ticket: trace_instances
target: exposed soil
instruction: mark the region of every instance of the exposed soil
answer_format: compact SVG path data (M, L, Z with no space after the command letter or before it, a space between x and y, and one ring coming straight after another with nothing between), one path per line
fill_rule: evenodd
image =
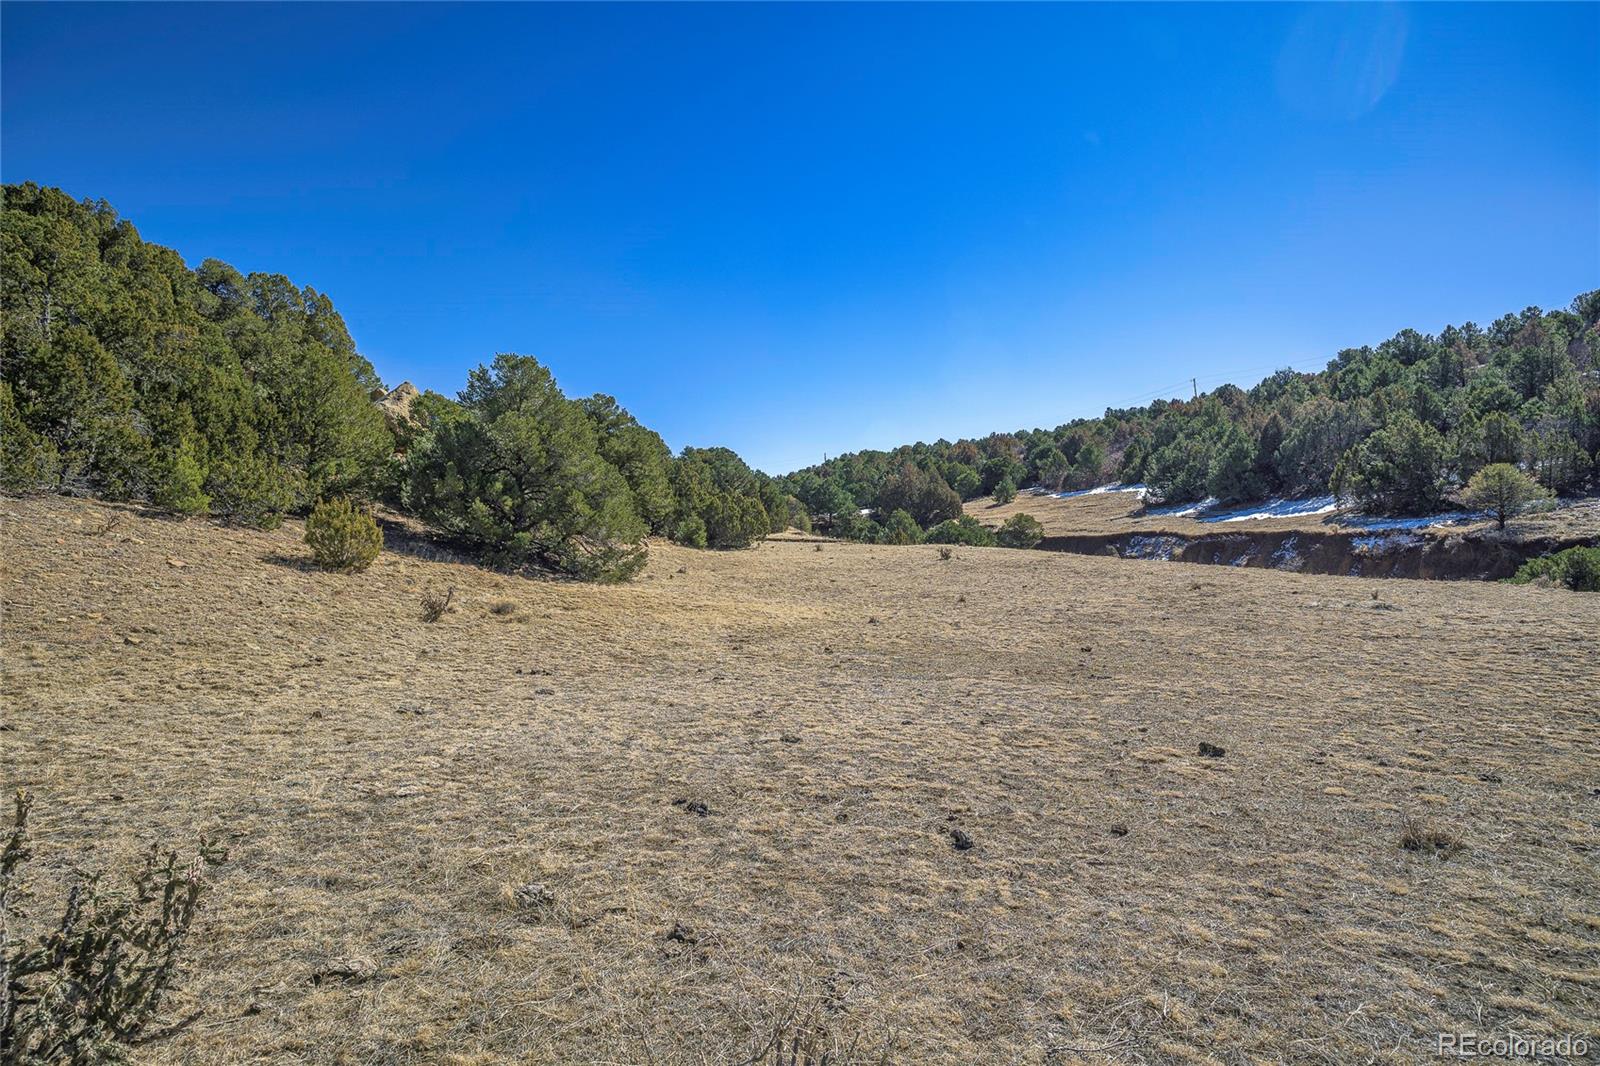
M994 526L1016 513L1029 513L1041 521L1046 533L1039 549L1090 555L1279 569L1299 573L1367 577L1488 580L1510 577L1528 559L1575 546L1600 544L1600 500L1588 500L1550 512L1516 518L1502 531L1489 521L1458 523L1411 531L1371 531L1345 524L1341 515L1314 515L1216 523L1201 522L1191 517L1148 514L1133 493L1107 493L1063 499L1047 496L1020 496L1008 506L980 500L967 504L967 512Z
M1509 577L1530 558L1591 542L1587 539L1513 538L1478 530L1464 533L1219 532L1197 537L1160 533L1045 537L1038 549L1081 554L1274 569L1312 574L1332 574L1361 577L1487 580Z

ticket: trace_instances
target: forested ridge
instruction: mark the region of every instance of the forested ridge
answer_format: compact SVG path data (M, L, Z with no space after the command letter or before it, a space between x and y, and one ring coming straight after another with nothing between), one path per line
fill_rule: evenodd
M4 335L0 387L0 483L10 491L57 491L145 502L172 512L267 527L324 499L383 500L426 521L497 564L534 564L595 579L626 578L642 564L647 535L669 536L693 547L738 548L807 517L773 479L752 469L728 448L684 449L678 456L609 396L568 399L543 365L530 356L503 354L472 372L457 399L424 392L402 419L389 419L375 401L386 392L327 296L275 274L241 272L213 258L191 270L175 251L148 243L109 206L29 183L4 186L0 228L0 314Z
M596 579L626 578L643 563L646 536L664 536L698 548L735 548L815 518L837 535L884 542L996 543L997 535L962 513L962 500L1037 486L1055 491L1121 481L1146 483L1156 498L1175 503L1214 497L1223 502L1333 492L1372 511L1423 512L1441 507L1481 468L1503 462L1523 468L1553 493L1593 491L1600 455L1600 291L1580 295L1567 310L1506 315L1485 329L1468 323L1431 336L1408 330L1377 346L1342 351L1319 373L1278 372L1247 391L1229 384L1190 401L1162 401L1056 427L848 454L776 479L753 469L727 448L685 448L677 455L608 395L569 399L543 365L530 356L502 354L472 371L457 398L423 392L398 419L377 404L387 392L327 296L272 273L243 273L213 258L191 270L175 251L145 242L110 206L30 183L4 186L0 243L0 482L6 490L71 492L144 502L169 511L267 527L330 499L379 500L412 514L499 565L533 564ZM1001 529L997 542L1025 546L1037 540L1036 523Z
M784 488L840 534L873 540L906 538L906 517L946 538L958 532L942 523L960 516L960 501L994 494L1003 500L1028 485L1058 492L1120 482L1145 484L1154 500L1179 504L1213 497L1222 504L1331 493L1371 513L1426 514L1446 507L1477 471L1493 464L1515 464L1553 493L1570 496L1595 490L1600 453L1600 290L1579 295L1567 309L1547 312L1535 307L1501 317L1486 328L1469 323L1430 335L1407 329L1377 346L1341 350L1321 372L1278 371L1248 390L1230 384L1188 400L1163 400L1049 428L994 433L984 437L845 454L783 477Z

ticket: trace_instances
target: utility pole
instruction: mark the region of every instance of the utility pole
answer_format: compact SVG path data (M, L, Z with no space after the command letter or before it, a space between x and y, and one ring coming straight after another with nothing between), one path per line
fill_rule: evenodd
M1191 378L1191 382L1193 394L1193 398L1197 399L1198 394L1197 389L1197 378Z

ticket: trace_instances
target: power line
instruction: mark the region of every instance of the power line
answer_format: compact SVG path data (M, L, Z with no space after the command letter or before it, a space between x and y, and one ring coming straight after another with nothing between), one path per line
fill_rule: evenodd
M1260 375L1252 384L1256 383L1270 373L1285 369L1297 372L1308 372L1313 369L1321 369L1326 361L1319 358L1295 363L1275 363L1196 376L1124 399L1115 401L1108 405L1113 408L1121 408L1144 403L1158 399L1171 399L1181 395L1181 385L1186 382L1191 385L1192 395L1197 398L1199 381L1206 381L1209 392L1211 385L1231 382L1236 383Z

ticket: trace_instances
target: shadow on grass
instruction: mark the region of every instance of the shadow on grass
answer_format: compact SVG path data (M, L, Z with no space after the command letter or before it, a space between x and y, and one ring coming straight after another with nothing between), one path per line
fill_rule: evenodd
M494 569L484 565L479 559L453 545L445 538L392 518L379 515L377 522L383 534L383 550L425 561L464 564L486 569Z
M293 555L278 551L265 553L260 557L262 562L272 565L303 572L321 572L309 555Z

